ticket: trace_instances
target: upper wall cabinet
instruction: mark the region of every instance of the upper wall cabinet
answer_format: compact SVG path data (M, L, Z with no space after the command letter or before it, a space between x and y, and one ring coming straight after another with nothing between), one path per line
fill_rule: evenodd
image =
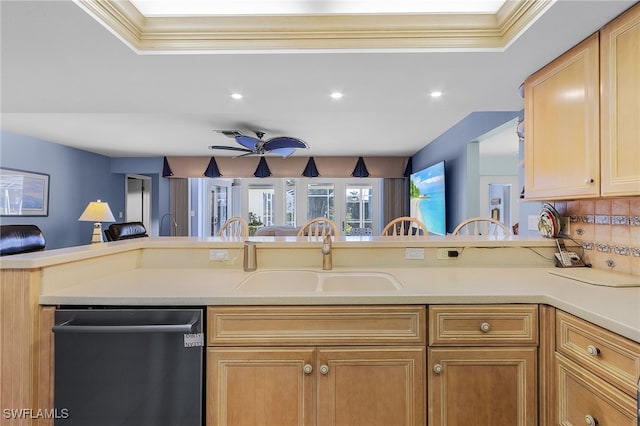
M640 4L637 5L603 28L600 33L601 57L601 190L603 196L640 195Z
M599 53L598 34L594 34L525 80L525 194L527 199L548 199L591 198L599 195L600 174L599 167Z
M531 76L525 83L525 198L543 200L589 198L604 196L627 196L640 195L640 4L637 4L602 29Z

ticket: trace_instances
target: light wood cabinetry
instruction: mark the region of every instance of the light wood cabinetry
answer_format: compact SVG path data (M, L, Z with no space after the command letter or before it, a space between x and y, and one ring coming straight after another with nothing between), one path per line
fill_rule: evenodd
M207 425L253 425L257 424L298 425L426 425L425 371L426 351L425 306L351 306L347 307L221 307L208 309L207 402Z
M600 33L601 57L601 130L602 196L640 195L640 3L631 9L604 27Z
M636 5L597 32L525 80L525 195L527 199L538 200L593 198L601 196L629 196L640 195L640 81L640 5Z
M596 425L637 426L636 399L637 383L640 373L640 345L561 311L556 312L556 344L555 375L557 383L557 425Z
M525 195L527 199L549 199L590 198L599 196L600 175L599 152L599 49L597 32L525 80Z
M537 377L538 305L485 305L479 306L442 305L429 307L428 392L428 425L433 426L464 426L472 424L489 424L493 426L537 426Z

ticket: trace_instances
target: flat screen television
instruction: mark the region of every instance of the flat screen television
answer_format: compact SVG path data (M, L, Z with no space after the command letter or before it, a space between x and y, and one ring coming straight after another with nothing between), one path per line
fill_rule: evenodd
M446 235L446 209L445 186L445 162L441 161L410 175L410 216L419 220L426 225L428 232L433 234Z

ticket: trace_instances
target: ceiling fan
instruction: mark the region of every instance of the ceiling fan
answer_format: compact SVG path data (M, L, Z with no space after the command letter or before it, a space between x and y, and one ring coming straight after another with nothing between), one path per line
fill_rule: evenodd
M243 147L215 145L209 146L209 149L218 149L244 152L239 156L256 155L262 156L271 153L280 155L284 158L290 156L297 148L308 148L308 145L303 141L296 138L285 136L281 136L263 140L265 133L260 131L255 131L256 137L243 134L239 131L235 130L216 130L216 132L221 133L228 137L232 138Z

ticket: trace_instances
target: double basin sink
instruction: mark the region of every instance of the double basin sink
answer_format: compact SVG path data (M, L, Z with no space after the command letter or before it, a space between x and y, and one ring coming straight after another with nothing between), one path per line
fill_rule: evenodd
M292 270L265 270L255 272L241 282L236 288L241 291L257 293L292 292L361 292L396 291L402 288L401 284L393 275L384 272L336 271Z

